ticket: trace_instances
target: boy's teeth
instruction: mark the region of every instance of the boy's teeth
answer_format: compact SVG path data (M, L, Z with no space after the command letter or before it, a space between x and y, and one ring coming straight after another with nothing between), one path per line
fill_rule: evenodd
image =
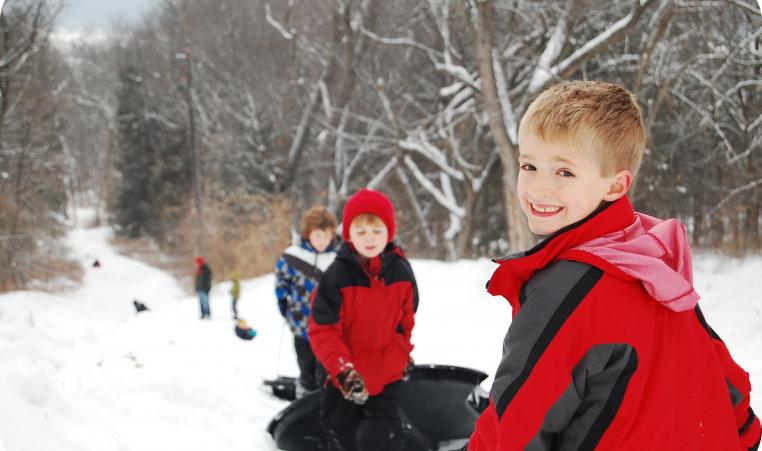
M548 212L546 213L556 212L560 210L560 207L540 207L536 205L533 205L534 209L538 211L539 212Z

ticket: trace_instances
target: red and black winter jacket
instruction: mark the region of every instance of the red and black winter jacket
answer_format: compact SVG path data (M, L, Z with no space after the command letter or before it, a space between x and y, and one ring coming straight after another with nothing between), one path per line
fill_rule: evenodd
M529 251L501 260L487 287L491 294L505 297L513 308L513 319L505 338L503 356L490 391L490 405L478 420L467 451L550 450L695 450L704 451L757 449L761 426L750 406L749 374L733 361L724 343L708 324L697 304L698 297L692 286L690 251L683 226L674 220L663 221L635 212L626 196L593 213L590 217L564 228Z
M413 348L411 337L418 300L417 288L412 269L400 248L390 243L375 261L371 260L371 265L362 263L357 253L353 251L349 243L343 243L338 250L336 259L323 274L313 295L308 332L311 348L334 382L343 363L352 363L357 371L363 376L368 392L372 396L381 392L384 386L402 378Z

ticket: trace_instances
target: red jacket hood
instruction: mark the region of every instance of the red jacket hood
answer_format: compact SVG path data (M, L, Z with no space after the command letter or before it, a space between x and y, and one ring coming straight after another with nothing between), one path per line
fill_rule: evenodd
M588 263L616 277L639 280L652 299L677 312L692 309L700 298L693 288L691 254L686 232L682 224L675 219L661 220L634 211L629 200L626 196L599 209L590 216L555 233L527 252L494 261L499 264L488 285L488 290L491 294L505 296L514 307L514 315L518 310L518 293L521 287L534 273L555 261L563 259Z

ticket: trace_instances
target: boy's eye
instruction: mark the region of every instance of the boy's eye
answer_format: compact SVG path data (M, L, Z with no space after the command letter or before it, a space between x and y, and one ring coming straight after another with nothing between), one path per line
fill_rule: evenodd
M563 169L559 171L557 173L563 177L574 177L574 174L567 170Z
M532 164L524 163L526 164L522 164L520 167L521 170L530 171L534 171L537 169Z

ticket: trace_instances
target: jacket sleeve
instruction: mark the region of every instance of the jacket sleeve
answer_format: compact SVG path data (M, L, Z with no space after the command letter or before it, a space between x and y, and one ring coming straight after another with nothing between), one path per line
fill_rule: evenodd
M509 328L504 341L503 354L491 388L489 406L478 419L468 445L468 451L511 450L594 449L616 414L628 383L637 368L637 355L634 348L624 343L592 343L585 339L584 322L572 322L568 320L602 275L599 270L577 262L558 262L556 267L532 279L526 285L521 305ZM624 389L613 390L618 386Z
M275 275L275 293L281 315L285 317L287 309L289 294L292 290L293 278L293 271L288 264L283 254L277 261L274 269Z
M334 272L330 269L323 274L317 287L311 295L311 311L308 328L308 335L311 347L317 359L324 367L329 375L334 379L338 375L343 364L352 362L352 357L344 337L341 311L342 307L342 299L341 292L336 284L333 276Z
M402 317L399 326L401 330L397 330L402 333L405 339L405 343L408 348L407 351L410 352L414 349L411 340L412 331L415 323L414 316L417 311L419 299L416 280L408 262L406 262L410 273L411 287L402 303Z
M751 385L748 373L734 361L724 342L706 321L700 308L696 305L695 312L698 319L711 338L725 375L731 401L732 402L742 450L756 450L759 446L762 433L759 420L750 406L750 399Z
M204 290L207 292L211 292L213 274L211 270L208 266L205 266L204 277Z

